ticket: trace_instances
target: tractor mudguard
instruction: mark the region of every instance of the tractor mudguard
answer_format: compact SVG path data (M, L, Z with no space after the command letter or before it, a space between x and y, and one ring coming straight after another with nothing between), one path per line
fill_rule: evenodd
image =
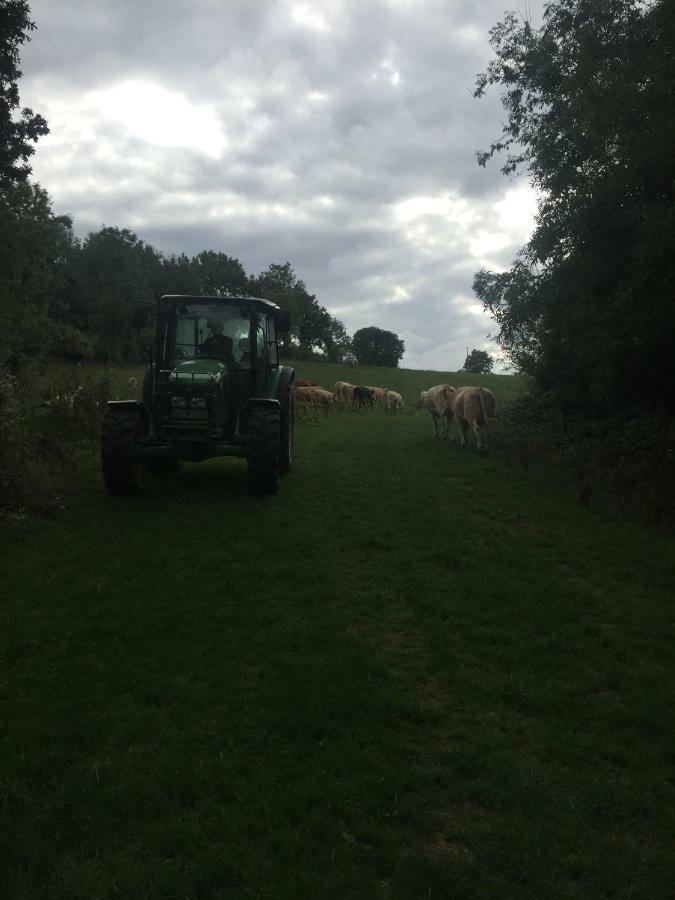
M150 414L145 405L140 400L123 400L119 401L106 401L106 409L113 411L120 410L118 411L130 410L139 411L143 417L145 422L149 427L151 419Z
M275 396L281 401L283 401L287 395L288 387L291 381L294 381L295 371L292 367L279 367L276 382Z

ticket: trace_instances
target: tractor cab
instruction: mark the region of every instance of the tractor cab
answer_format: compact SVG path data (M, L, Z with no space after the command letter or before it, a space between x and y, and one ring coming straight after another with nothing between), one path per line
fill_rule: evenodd
M142 401L109 402L103 436L118 427L120 417L135 420L134 463L158 467L161 461L199 461L219 455L242 456L248 458L250 490L268 492L276 489L275 471L287 472L292 457L294 370L279 365L277 334L288 329L288 316L275 304L261 298L166 295L158 301L156 334L153 349L153 358L144 378ZM112 451L111 439L103 439L104 479L110 493L128 493L128 477L118 477L119 465L115 461L122 451ZM271 437L264 437L265 449L261 450L258 429L263 418L268 432L277 429L277 464L259 462L273 455Z

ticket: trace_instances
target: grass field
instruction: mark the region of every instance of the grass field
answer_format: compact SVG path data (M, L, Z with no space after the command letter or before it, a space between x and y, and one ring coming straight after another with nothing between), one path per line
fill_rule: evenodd
M431 424L421 412L394 416L370 410L323 417L298 425L295 467L273 498L247 497L245 467L236 459L186 466L174 480L157 480L143 498L112 499L104 495L94 453L83 455L73 495L55 517L32 522L2 538L0 809L0 895L10 898L518 898L673 897L675 820L672 607L675 557L668 537L591 515L566 495L540 489L523 472L431 436ZM443 373L392 373L384 384L412 401L420 389L447 379ZM339 375L299 364L298 376L330 385ZM516 378L488 382L502 401L520 389ZM383 385L383 370L370 370L358 381Z

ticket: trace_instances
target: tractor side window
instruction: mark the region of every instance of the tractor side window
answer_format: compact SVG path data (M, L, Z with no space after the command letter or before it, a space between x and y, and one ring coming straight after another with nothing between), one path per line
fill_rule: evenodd
M278 347L276 337L274 320L270 319L268 322L268 327L269 357L270 363L273 367L278 365Z
M264 323L260 322L256 329L256 364L258 368L266 368L268 364L268 354L267 339L264 326Z
M200 338L195 336L201 334L198 319L185 317L178 317L176 321L176 328L174 346L174 357L178 361L194 358L196 354L195 346Z
M246 369L250 369L251 365L250 342L249 333L242 328L237 334L235 344L235 355L239 368Z

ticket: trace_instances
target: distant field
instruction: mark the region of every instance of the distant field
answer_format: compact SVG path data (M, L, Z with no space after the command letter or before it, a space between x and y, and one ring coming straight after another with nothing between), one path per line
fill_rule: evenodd
M428 416L416 410L396 417L372 410L323 416L298 424L295 467L272 498L249 497L242 461L225 459L186 467L173 479L154 481L144 497L111 499L103 491L95 448L77 458L73 491L51 518L31 521L1 538L0 677L0 869L2 898L351 898L405 900L443 898L672 898L675 822L672 601L675 585L673 542L657 533L606 521L552 490L544 490L502 460L432 438ZM411 402L422 388L457 375L373 369L354 379L397 389ZM300 365L297 376L326 384L358 370ZM485 379L503 402L523 388L517 378ZM118 389L141 368L114 371Z
M336 364L305 362L294 360L284 363L295 367L296 377L320 384L331 391L337 380L356 384L380 386L400 392L407 404L413 404L419 396L420 391L441 383L448 383L456 387L466 384L484 385L492 390L499 401L508 402L523 392L527 383L526 379L517 376L493 375L483 376L460 372L450 372L398 369L379 367L353 367ZM56 366L46 379L72 378L80 375L85 378L100 378L109 374L117 390L123 390L129 377L134 376L140 383L146 366L130 365L108 367L102 364L80 366Z

